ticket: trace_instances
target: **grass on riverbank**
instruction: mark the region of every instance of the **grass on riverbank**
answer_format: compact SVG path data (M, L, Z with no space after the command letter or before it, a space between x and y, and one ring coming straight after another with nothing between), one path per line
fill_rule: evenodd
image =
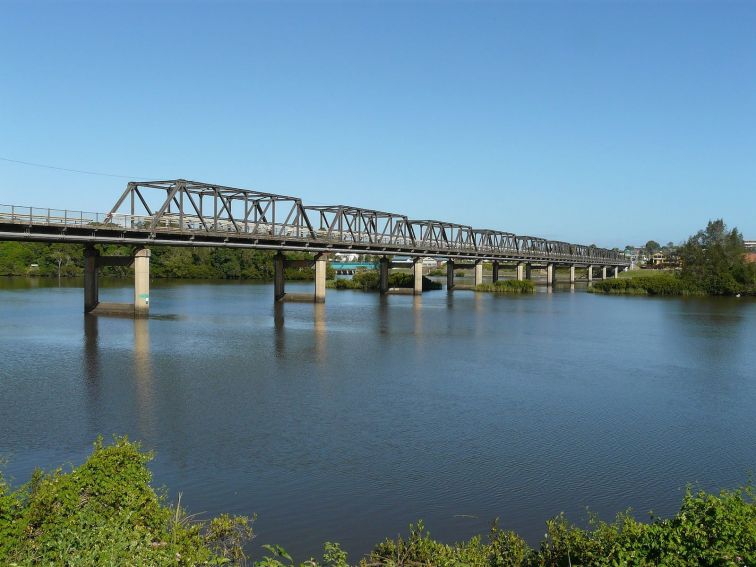
M86 462L66 473L59 469L49 473L35 472L28 484L14 490L0 477L0 564L21 566L42 565L98 566L103 565L252 565L256 567L280 567L296 565L282 547L264 544L265 557L249 563L243 546L253 538L252 519L226 515L202 522L178 506L167 506L165 494L152 489L150 472L146 465L153 457L123 437L108 446L98 441ZM756 565L756 503L751 485L717 494L686 490L679 513L670 519L655 519L650 523L637 522L629 513L620 514L609 524L592 517L589 530L578 528L561 515L546 522L546 535L537 548L532 548L514 532L501 530L495 522L487 538L477 537L449 545L433 539L421 522L411 527L407 538L385 539L363 558L352 564L338 544L326 543L322 559L311 559L298 564L302 567L379 567L439 566L500 567L538 567L572 565L668 565L739 566Z
M512 294L535 293L535 284L529 280L500 280L494 283L486 283L478 284L474 289L478 292L482 292L501 293Z

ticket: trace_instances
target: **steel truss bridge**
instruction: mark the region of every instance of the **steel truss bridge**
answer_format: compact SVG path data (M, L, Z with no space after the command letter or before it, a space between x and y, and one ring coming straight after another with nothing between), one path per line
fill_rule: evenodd
M0 205L0 239L91 244L124 244L139 247L151 245L232 247L320 253L343 252L468 260L624 267L630 262L619 252L591 246L576 244L434 220L415 220L401 214L384 212L343 205L327 206L305 206L299 198L188 180L178 179L165 181L130 182L109 213L98 213L5 205Z

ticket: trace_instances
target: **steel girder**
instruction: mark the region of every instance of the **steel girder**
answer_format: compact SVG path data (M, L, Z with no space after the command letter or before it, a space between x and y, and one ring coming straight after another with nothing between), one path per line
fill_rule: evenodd
M417 246L428 249L443 249L455 252L463 252L474 253L478 252L473 228L469 226L434 220L408 220L409 225Z
M131 228L147 228L153 235L158 231L198 231L218 233L231 233L283 237L306 238L316 238L299 198L180 179L167 181L131 182L109 213L113 219L128 198Z
M406 216L390 213L341 205L334 206L306 206L305 211L310 215L317 238L333 242L383 244L390 246L405 247L414 247L415 243L411 228Z
M475 237L476 247L478 251L498 254L502 253L517 254L518 252L516 240L517 236L511 233L487 229L474 229L473 232Z

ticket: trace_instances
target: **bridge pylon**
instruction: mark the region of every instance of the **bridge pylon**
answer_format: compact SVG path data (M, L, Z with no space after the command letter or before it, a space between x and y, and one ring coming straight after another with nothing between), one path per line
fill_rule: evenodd
M85 249L84 306L84 312L97 315L104 314L132 316L136 318L147 317L149 313L149 297L150 289L149 278L151 253L149 249L143 248L136 249L132 256L101 256L98 250L92 245L88 245ZM108 266L122 266L127 267L134 265L134 303L107 303L99 301L99 272L101 267Z

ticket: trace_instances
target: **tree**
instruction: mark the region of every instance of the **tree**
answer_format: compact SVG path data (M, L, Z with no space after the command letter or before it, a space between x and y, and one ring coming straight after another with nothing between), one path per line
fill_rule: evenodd
M745 246L742 236L735 227L729 232L722 218L708 223L706 229L699 231L688 239L686 243L680 248L679 253L682 264L682 277L689 279L711 294L730 295L756 288L756 266L745 261Z
M645 247L646 251L650 254L653 254L658 251L661 247L659 243L653 240L649 240L646 244Z

